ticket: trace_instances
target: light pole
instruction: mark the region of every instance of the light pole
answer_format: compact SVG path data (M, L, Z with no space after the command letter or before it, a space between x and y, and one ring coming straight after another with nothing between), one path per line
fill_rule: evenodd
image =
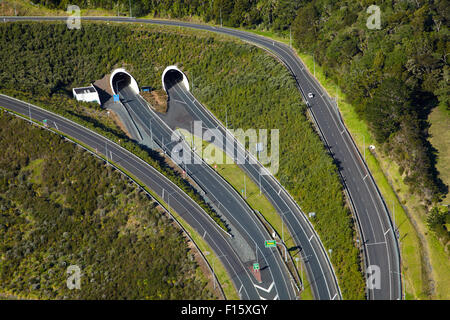
M300 255L303 261L300 264L300 272L302 292L304 290L303 273L303 267L302 269L303 264L308 257L312 256L313 255L308 255L303 257L302 253L300 253ZM297 256L295 259L297 262L297 271L298 269L298 263L299 259Z
M259 182L260 196L262 193L261 178L261 172L259 172Z
M107 145L107 141L105 141L105 152L106 162L108 166L108 154Z
M151 118L149 122L150 130L150 135L152 143L153 143L153 136L151 122L152 119Z
M246 190L246 177L244 173L244 199L247 199Z
M130 14L130 20L132 17L132 13L131 4L131 0L129 0Z
M396 230L397 232L397 230L395 222L395 203L393 199L392 202L392 214L393 220L394 236L397 237Z
M173 195L171 194L176 193L176 191L170 192L170 193L166 191L167 195L167 202L169 210L170 210L170 195ZM162 188L162 198L164 202L164 196L165 190L166 189Z
M363 137L363 154L364 162L366 162L365 151L366 147L365 149L365 135L363 134L360 135ZM357 133L353 133L354 135L359 136L359 134Z
M302 269L302 265L300 267L301 269L300 274L301 288L302 292L304 290L303 281ZM297 271L299 267L298 268L299 257L296 257L295 259L297 266Z
M216 258L226 257L225 253L224 255L216 256L212 257L211 260L213 276L213 283L214 289L215 291L216 278L214 268L214 262ZM210 254L209 252L205 252L205 255L209 255Z
M228 125L227 116L227 105L226 108L226 116L225 120L226 124L226 129L228 129Z
M282 242L285 249L285 260L287 263L287 249L284 239L284 215L289 212L291 211L287 211L282 213L281 212L282 226Z

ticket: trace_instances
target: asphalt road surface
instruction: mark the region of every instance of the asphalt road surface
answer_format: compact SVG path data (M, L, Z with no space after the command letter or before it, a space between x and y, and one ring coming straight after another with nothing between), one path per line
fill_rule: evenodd
M240 252L241 259L245 259L245 263L248 269L252 268L254 263L259 263L262 282L258 286L262 288L260 294L263 299L295 299L292 283L278 250L274 248L265 248L264 243L270 236L256 218L255 214L238 193L208 165L202 161L190 148L187 143L181 140L147 105L140 95L135 93L128 85L118 90L121 101L127 108L136 123L147 132L160 147L164 151L170 155L172 159L178 159L177 164L184 169L187 173L204 191L204 197L214 204L214 208L227 220L231 229L230 233L236 238L235 249Z
M174 209L208 244L222 262L242 299L251 300L275 298L273 286L257 282L245 262L240 257L236 251L230 239L195 202L180 189L155 169L145 162L130 152L104 137L68 119L30 104L13 99L0 94L0 106L41 122L45 119L50 128L54 128L68 136L73 138L94 149L100 154L107 155L108 159L140 179L148 188L152 190ZM280 295L279 298L290 298Z
M281 43L247 32L226 28L180 22L137 19L130 19L136 22L180 26L216 32L234 36L267 49L276 55L292 73L304 98L309 104L311 112L320 130L325 143L330 149L336 162L340 164L338 168L355 213L362 238L366 268L374 271L367 280L369 284L367 294L369 299L384 300L402 299L402 292L400 268L400 255L396 231L393 226L388 209L378 189L359 152L339 118L329 97L308 71L292 49ZM314 97L309 99L306 95L313 92Z
M343 178L343 182L355 212L362 238L366 267L372 266L380 271L379 278L368 290L368 299L402 299L399 249L396 234L386 205L383 200L377 187L360 154L340 120L329 97L303 65L292 49L281 43L247 32L226 28L173 21L163 21L143 19L128 19L113 17L85 17L82 19L109 21L146 23L187 27L231 35L265 48L275 54L286 66L292 73L305 100L309 103L310 111L318 126L322 137L339 166L340 173ZM65 20L65 17L2 17L3 21L26 20ZM311 99L305 95L310 92L315 96Z
M203 128L217 129L222 136L221 141L213 141L217 146L222 147L232 159L245 159L245 161L235 161L252 179L261 189L264 194L274 206L277 211L282 217L299 249L299 255L302 259L306 268L314 296L321 300L339 298L340 294L333 271L322 246L316 234L300 209L272 175L257 161L250 161L249 156L251 156L231 134L227 134L226 128L210 113L187 91L182 83L171 83L168 87L168 94L172 101L181 101L194 120L201 121ZM231 144L234 148L228 148Z

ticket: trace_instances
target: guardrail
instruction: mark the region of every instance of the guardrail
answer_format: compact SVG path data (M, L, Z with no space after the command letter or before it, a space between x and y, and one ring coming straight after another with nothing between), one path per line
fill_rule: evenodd
M12 111L7 108L0 106L0 108L13 115L36 125L41 128L53 133L59 135L65 139L65 140L74 144L88 152L92 155L104 161L109 165L125 176L130 180L143 191L146 195L160 206L164 211L176 224L183 232L187 237L194 245L205 263L212 274L220 290L222 296L225 301L226 297L222 287L215 273L203 253L187 231L181 224L164 205L147 191L143 185L142 185L132 177L125 172L121 167L117 166L83 145L70 137L50 127L43 125L39 122L31 119ZM53 114L52 112L45 110L45 111ZM209 217L209 215L205 214Z
M187 149L191 150L192 155L201 162L201 163L209 168L214 171L211 167L206 161L190 148L185 139L180 133L176 132L180 139L187 147ZM216 173L218 177L222 182L230 187L233 193L235 191L234 187L224 178L220 175L221 174ZM245 199L242 199L245 205L250 212L254 212L254 211L250 206ZM186 174L188 174L195 182L195 179L188 171L185 164L184 163L184 167ZM263 222L257 217L256 221L258 221L266 231L268 231ZM292 280L294 278L293 277L289 267L285 261L284 263L291 277ZM165 146L161 146L159 142L155 140L155 141L160 147L163 151ZM278 251L280 255L281 259L284 256ZM170 129L165 122L164 123L165 126ZM242 197L238 192L238 197L242 198ZM143 102L147 103L144 99ZM221 210L218 207L217 210ZM197 180L196 183L198 184ZM141 98L140 95L139 98ZM298 286L297 289L298 291Z
M325 96L339 120L346 133L349 137L353 147L356 151L358 155L358 159L363 165L373 185L386 213L395 241L395 245L397 253L396 257L398 265L401 266L401 260L400 249L397 236L395 233L396 230L384 198L381 193L371 173L367 164L364 160L350 132L344 122L338 106L333 107L333 103L325 90L315 77L311 77L316 85ZM354 203L341 172L339 172L344 188L345 192L353 210L354 215L358 223L358 229L362 241L366 267L368 262L367 249L365 243L360 221ZM314 122L315 126L318 130L323 141L330 153L332 153L328 143L319 126L317 120L311 111L306 100L306 96L296 79L297 84L301 92L303 98L307 105L307 110ZM399 275L399 280L400 296L402 296L401 273ZM304 68L309 72L301 59L299 59ZM368 298L370 295L368 289L366 288ZM365 273L367 280L367 274Z

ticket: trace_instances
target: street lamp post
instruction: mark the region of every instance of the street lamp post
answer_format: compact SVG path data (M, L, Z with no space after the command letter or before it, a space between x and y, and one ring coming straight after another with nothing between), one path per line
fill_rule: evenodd
M303 285L303 280L302 269L302 265L300 267L301 269L300 274L301 288L302 292L304 288ZM299 257L296 257L295 259L297 266L297 271L299 267L298 268Z
M282 213L281 212L282 226L282 241L285 251L285 260L287 263L287 249L284 239L284 215L289 212L291 211L287 211Z
M176 191L170 192L170 193L166 191L167 195L167 202L169 210L170 210L170 196L174 193L176 193ZM164 198L165 190L166 189L162 188L162 198L164 202Z
M365 151L366 147L365 149L365 135L363 134L360 135L363 137L363 154L364 162L366 162ZM352 133L358 136L360 134L356 133Z
M216 289L216 278L214 268L214 262L216 258L226 257L225 253L224 255L216 256L215 256L211 258L213 278L213 282L214 290ZM205 252L205 255L209 255L209 252Z

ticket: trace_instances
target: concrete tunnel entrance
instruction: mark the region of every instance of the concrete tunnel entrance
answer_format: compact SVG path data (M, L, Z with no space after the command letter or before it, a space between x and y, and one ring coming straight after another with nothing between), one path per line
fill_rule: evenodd
M182 83L186 90L189 91L190 90L188 78L186 76L177 66L169 66L167 67L166 67L162 75L162 81L163 89L167 92L173 85L178 83Z
M118 68L120 69L116 69L111 73L110 78L110 84L113 94L118 94L123 88L130 87L133 92L137 94L139 93L139 87L136 81L132 76L132 75L122 68Z

